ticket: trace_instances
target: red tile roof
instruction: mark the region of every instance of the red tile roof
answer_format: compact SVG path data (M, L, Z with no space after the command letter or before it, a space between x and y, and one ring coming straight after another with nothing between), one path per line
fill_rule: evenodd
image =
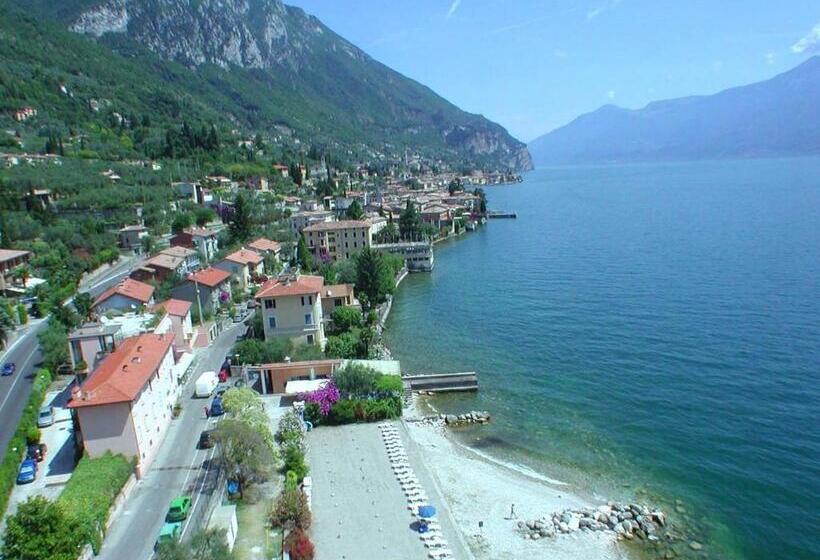
M190 281L199 283L212 288L221 284L230 278L230 273L226 271L212 267L201 270L195 273L190 274L187 278Z
M268 297L277 297L299 295L318 294L323 290L324 280L322 276L309 276L301 275L295 280L287 281L278 279L272 279L267 282L260 288L255 297L258 299Z
M169 315L184 317L189 311L192 306L192 302L175 299L170 299L158 305L158 307L162 306Z
M263 261L263 257L257 253L250 250L242 249L226 256L225 259L226 260L240 264L252 264L257 265Z
M144 334L126 339L117 349L100 363L81 387L80 392L69 403L69 408L78 408L128 402L132 402L140 393L145 385L158 369L162 361L171 348L173 335Z
M249 243L248 246L252 249L265 252L266 251L278 252L281 247L279 243L265 238L259 238Z
M151 299L155 288L148 284L128 278L119 284L107 290L100 295L94 303L94 307L115 295L120 295L134 299L143 303L148 303Z

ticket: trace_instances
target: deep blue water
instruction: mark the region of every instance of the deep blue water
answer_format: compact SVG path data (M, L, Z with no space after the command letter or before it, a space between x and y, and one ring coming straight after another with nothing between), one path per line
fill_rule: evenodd
M438 406L447 410L488 409L495 415L491 426L468 435L471 444L571 483L590 496L639 495L672 511L679 530L705 543L704 557L767 558L820 558L820 158L540 169L527 175L523 184L487 188L490 208L518 212L518 220L493 220L475 233L437 246L435 272L410 276L399 288L386 339L407 372L479 371L481 388L477 395L438 398Z

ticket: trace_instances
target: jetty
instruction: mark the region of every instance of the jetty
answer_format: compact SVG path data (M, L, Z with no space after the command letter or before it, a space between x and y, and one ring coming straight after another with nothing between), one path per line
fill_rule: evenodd
M476 372L460 372L458 373L450 373L407 375L402 376L406 390L413 391L440 392L455 392L478 391L478 378Z
M516 219L518 215L514 212L496 211L491 211L487 213L487 217L491 219Z

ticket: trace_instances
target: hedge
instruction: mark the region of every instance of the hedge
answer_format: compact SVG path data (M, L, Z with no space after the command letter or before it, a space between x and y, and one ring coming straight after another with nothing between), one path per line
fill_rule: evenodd
M333 404L327 416L321 416L317 407L310 403L305 408L305 418L315 425L338 425L361 422L371 422L399 418L402 413L402 403L400 397L388 397L376 399L343 399Z
M51 373L46 369L41 369L37 373L28 401L13 436L9 442L6 452L0 467L0 511L5 512L11 492L16 483L16 478L19 466L26 452L27 438L30 435L38 434L37 421L39 410L42 405L46 392L52 381Z
M134 462L122 455L114 455L109 452L98 458L83 456L58 499L67 514L80 521L82 526L86 528L85 540L92 545L96 555L99 551L105 526L111 506L134 470Z

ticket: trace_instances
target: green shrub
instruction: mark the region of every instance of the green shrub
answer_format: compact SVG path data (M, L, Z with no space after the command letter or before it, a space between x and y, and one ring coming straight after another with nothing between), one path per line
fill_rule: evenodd
M320 423L328 425L340 425L361 422L371 422L397 418L401 416L402 410L401 398L396 396L376 399L344 399L339 401L332 406L329 414L325 417L319 419Z
M295 445L302 448L304 437L304 433L301 421L295 412L291 411L281 419L275 435L275 441L279 444L284 446Z
M298 488L298 478L295 472L289 469L286 474L284 486L286 490L292 490Z
M284 469L287 473L290 471L294 473L297 479L297 482L301 482L308 473L309 469L305 460L305 455L301 448L295 445L290 445L285 448L285 456Z
M34 444L39 442L41 437L41 433L39 428L35 425L29 427L26 433L26 440L28 444Z
M369 395L375 391L378 374L375 370L360 364L353 364L351 363L337 371L334 375L333 379L342 397L363 397Z
M20 324L23 325L27 324L29 319L27 310L25 304L18 304L17 308L17 312L20 320Z
M85 541L91 544L95 554L99 552L103 535L96 529L104 527L111 507L115 499L133 472L134 466L133 461L122 455L106 454L97 458L82 457L58 500L68 515L79 521L86 531L84 537Z
M404 385L401 377L397 375L381 375L377 377L375 384L375 389L377 393L402 395L404 390Z
M290 530L299 529L305 530L309 528L311 523L311 516L305 495L299 488L293 489L286 489L276 498L274 505L269 515L269 519L272 526Z

